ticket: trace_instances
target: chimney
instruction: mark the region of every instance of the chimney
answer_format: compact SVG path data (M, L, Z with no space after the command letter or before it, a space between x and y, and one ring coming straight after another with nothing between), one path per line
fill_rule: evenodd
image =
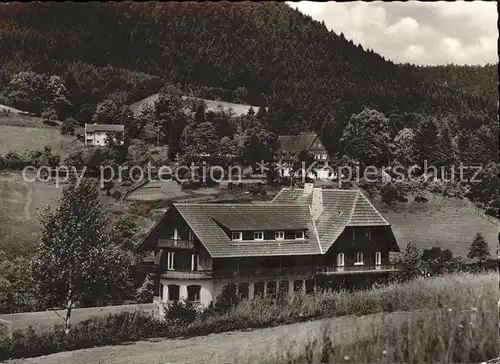
M316 220L319 218L322 213L324 208L322 194L322 188L320 187L315 187L317 188L313 188L312 203L311 207L313 219Z
M304 185L303 192L303 196L309 196L313 190L314 184L312 183L305 183Z

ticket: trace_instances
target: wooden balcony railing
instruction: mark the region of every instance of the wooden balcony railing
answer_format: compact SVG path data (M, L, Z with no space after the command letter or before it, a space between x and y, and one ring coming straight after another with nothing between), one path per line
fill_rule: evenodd
M187 240L171 239L158 239L158 242L157 247L160 248L172 248L188 250L192 250L193 248L193 242L185 241Z
M281 276L304 275L314 275L316 271L316 267L312 266L297 266L293 267L262 268L245 269L223 270L216 270L212 273L214 277L228 278L235 277L241 278L250 277L277 277Z
M364 265L344 266L330 266L318 267L317 274L327 275L338 274L345 274L366 273L389 272L398 270L398 267L395 265L368 265Z
M272 278L283 276L307 275L311 276L318 275L331 275L354 274L386 273L399 270L395 265L358 265L354 266L346 266L342 267L332 266L302 266L292 267L270 268L238 269L208 270L199 270L195 271L185 270L170 270L163 272L162 276L175 279L197 279L220 278L263 278L267 277Z

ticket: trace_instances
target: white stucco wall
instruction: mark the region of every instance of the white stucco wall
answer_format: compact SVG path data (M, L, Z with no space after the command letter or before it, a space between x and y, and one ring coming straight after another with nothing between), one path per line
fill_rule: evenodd
M106 146L107 134L106 132L86 132L85 139L85 144L87 145L102 146ZM123 144L123 141L121 141L121 144Z
M207 306L214 298L213 294L214 288L214 284L212 280L175 280L161 279L160 282L163 286L163 302L168 302L168 285L174 284L179 286L179 300L187 299L188 295L187 286L194 285L200 285L200 304Z
M249 283L249 290L248 295L250 299L254 298L254 286L256 282L264 282L264 292L267 292L267 283L271 281L275 282L277 290L279 287L279 281L288 281L288 291L290 295L293 293L293 285L295 280L301 280L304 292L305 290L305 281L313 278L313 276L307 275L297 275L295 276L258 278L225 279L203 280L177 280L161 279L160 282L163 286L163 301L158 297L154 297L154 302L159 304L168 302L168 285L179 285L179 300L187 299L188 295L187 286L192 285L200 285L200 304L206 306L216 299L225 284L232 282L237 284L244 283Z

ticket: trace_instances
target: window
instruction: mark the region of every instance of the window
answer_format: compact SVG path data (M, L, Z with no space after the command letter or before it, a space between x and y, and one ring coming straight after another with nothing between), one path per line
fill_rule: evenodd
M371 240L372 234L371 229L367 229L366 234L367 239L370 240Z
M266 295L267 297L271 297L275 296L276 292L276 281L269 281L267 282L266 291Z
M323 154L322 157L323 160L326 160L327 159L327 155L325 154Z
M170 270L174 270L174 259L175 253L173 252L168 252L167 255L167 269Z
M238 286L238 295L240 298L241 299L248 299L249 297L249 283L240 283Z
M189 230L188 239L189 242L193 242L194 238L192 230Z
M304 281L302 280L295 280L293 284L294 293L295 292L299 292L303 290L303 285Z
M288 295L289 291L289 282L285 280L284 281L280 281L279 284L278 289L278 293L282 296Z
M263 297L264 295L264 289L265 285L264 282L255 282L254 285L254 296L257 297Z
M352 232L352 238L354 242L355 240L355 229L353 229Z
M337 266L339 267L343 267L345 263L344 254L345 253L338 253L337 258Z
M361 252L357 252L356 254L355 261L355 265L362 265L364 264L363 259L363 253Z
M285 231L276 231L275 234L275 239L278 240L283 240L285 235L284 232Z
M168 288L168 300L171 301L178 301L180 296L179 294L180 290L180 289L179 285L174 285L172 284L167 286Z
M310 279L307 279L305 282L305 286L306 292L304 293L309 294L313 294L314 292L314 280Z
M381 252L376 252L375 255L375 265L381 265L382 257L382 256Z
M201 286L199 285L189 285L188 287L187 285L188 297L188 301L193 302L200 302L200 296Z
M242 232L232 232L232 240L242 240Z
M173 237L174 240L178 240L179 239L179 235L177 230L178 229L174 228Z
M263 232L254 232L254 240L264 240L264 236Z
M295 234L295 239L299 240L303 240L304 238L304 231L296 231Z

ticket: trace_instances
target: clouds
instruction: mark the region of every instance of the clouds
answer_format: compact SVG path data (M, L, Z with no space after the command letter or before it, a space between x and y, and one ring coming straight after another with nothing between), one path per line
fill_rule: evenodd
M458 1L454 2L422 2L418 1L398 2L353 2L345 3L335 2L319 3L303 1L296 3L287 3L291 6L319 21L324 21L328 29L341 33L356 43L361 43L365 49L370 48L395 62L422 64L482 64L498 62L497 42L498 36L496 2L475 1L471 2Z

